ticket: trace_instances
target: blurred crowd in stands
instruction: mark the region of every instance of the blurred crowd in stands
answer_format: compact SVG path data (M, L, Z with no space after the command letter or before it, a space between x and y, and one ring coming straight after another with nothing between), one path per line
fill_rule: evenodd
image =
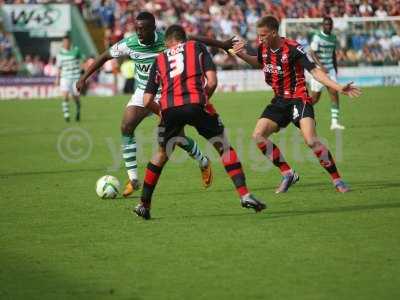
M371 16L393 16L400 15L399 0L309 0L305 1L287 0L154 0L150 1L144 0L42 0L0 0L0 4L34 4L57 3L67 3L77 5L81 11L90 14L98 14L102 19L103 24L107 27L112 26L115 20L120 20L124 25L129 19L131 13L146 10L155 13L159 19L160 23L164 23L166 26L184 19L195 26L199 25L198 19L209 21L218 15L227 15L231 16L230 20L234 23L242 21L249 23L249 19L266 14L273 14L279 18L314 18L329 15L334 17Z
M143 0L94 0L90 1L78 0L63 1L29 0L0 0L0 3L67 3L76 4L84 18L95 23L104 30L104 48L107 48L121 39L135 33L134 18L137 13L144 10L152 12L156 17L158 28L163 29L174 23L181 23L189 34L199 34L220 39L230 38L235 35L243 37L249 41L249 51L254 51L257 46L255 24L260 17L271 14L281 19L286 18L315 18L327 15L334 17L400 16L400 0L310 0L306 1L288 0L158 0L151 1ZM398 21L376 26L372 23L365 23L367 28L352 27L341 20L341 24L335 24L339 42L337 54L340 65L381 64L398 64L400 60L400 26ZM10 50L2 50L10 48L10 42L7 38L7 34L3 33L0 36L1 57L0 66L0 73L17 71L35 76L45 74L45 69L51 70L54 63L52 58L44 64L38 57L25 56L22 66L17 66ZM216 49L210 49L217 64L224 69L241 68L239 60ZM312 33L316 30L304 29L299 26L298 30L287 34L290 38L294 38L307 47ZM311 34L305 35L305 31Z
M209 0L162 0L150 1L140 0L136 1L118 0L100 0L92 1L90 6L82 7L83 16L97 20L98 26L102 26L105 30L104 46L107 48L122 38L134 33L133 21L135 13L144 10L154 13L156 17L158 28L163 29L174 23L181 23L190 34L199 34L220 39L225 39L235 35L249 40L249 50L251 51L257 48L255 25L258 19L264 15L272 14L279 18L315 18L327 15L334 17L361 17L376 16L380 17L400 15L400 0L352 0L348 1L332 0L321 1L317 0L302 1L290 0L221 0L217 1ZM341 65L352 64L357 64L361 57L368 64L393 63L400 60L399 47L397 41L400 28L395 32L389 32L384 36L366 33L360 33L360 39L355 31L355 38L347 40L338 47L338 56ZM221 52L217 49L210 49L218 65L225 69L243 67L240 61ZM395 42L389 45L385 44L389 39ZM342 26L339 31L348 30ZM308 42L312 36L307 36ZM374 45L371 49L366 46ZM387 47L380 47L383 43ZM357 38L362 41L357 43ZM304 32L310 32L307 28Z

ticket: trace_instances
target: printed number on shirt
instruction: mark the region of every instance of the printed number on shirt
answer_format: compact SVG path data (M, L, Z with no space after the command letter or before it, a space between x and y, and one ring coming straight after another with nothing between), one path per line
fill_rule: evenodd
M184 70L184 56L182 53L178 53L172 56L168 56L168 60L170 64L171 69L170 74L170 78L174 78L176 76L180 75Z

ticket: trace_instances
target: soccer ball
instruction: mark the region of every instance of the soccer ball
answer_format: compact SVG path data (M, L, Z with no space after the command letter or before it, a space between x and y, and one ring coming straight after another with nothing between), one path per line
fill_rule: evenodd
M120 188L120 184L119 180L115 177L110 175L106 175L97 180L96 185L96 192L99 197L103 199L113 199L119 194Z

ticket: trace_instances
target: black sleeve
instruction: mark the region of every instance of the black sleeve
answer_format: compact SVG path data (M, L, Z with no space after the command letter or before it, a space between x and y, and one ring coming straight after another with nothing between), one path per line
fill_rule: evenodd
M263 62L262 55L262 50L260 45L257 50L257 59L260 65L261 64L262 66Z
M216 67L214 63L210 54L206 48L202 43L198 43L198 44L200 51L201 63L203 67L204 72L209 71L216 71Z
M152 66L150 70L149 77L145 90L145 93L156 94L158 90L160 84L158 68L157 67L157 62L155 61Z
M315 63L311 61L310 61L302 46L298 45L297 48L295 45L292 49L292 50L294 53L295 61L300 63L303 67L305 69L309 71L310 71L316 67Z

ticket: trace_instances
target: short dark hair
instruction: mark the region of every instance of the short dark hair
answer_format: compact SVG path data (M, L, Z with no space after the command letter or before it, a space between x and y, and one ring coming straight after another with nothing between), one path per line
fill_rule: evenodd
M333 19L329 16L324 16L323 18L323 22L328 21L330 21L333 25Z
M148 21L153 25L155 25L155 19L154 15L149 12L145 11L143 11L138 14L136 18L137 21Z
M266 27L272 30L278 31L279 29L279 22L275 17L271 16L264 16L266 17L262 17L257 23L257 27Z
M186 33L183 27L177 24L175 24L168 27L165 33L165 39L168 40L173 39L177 41L186 41L187 39Z

